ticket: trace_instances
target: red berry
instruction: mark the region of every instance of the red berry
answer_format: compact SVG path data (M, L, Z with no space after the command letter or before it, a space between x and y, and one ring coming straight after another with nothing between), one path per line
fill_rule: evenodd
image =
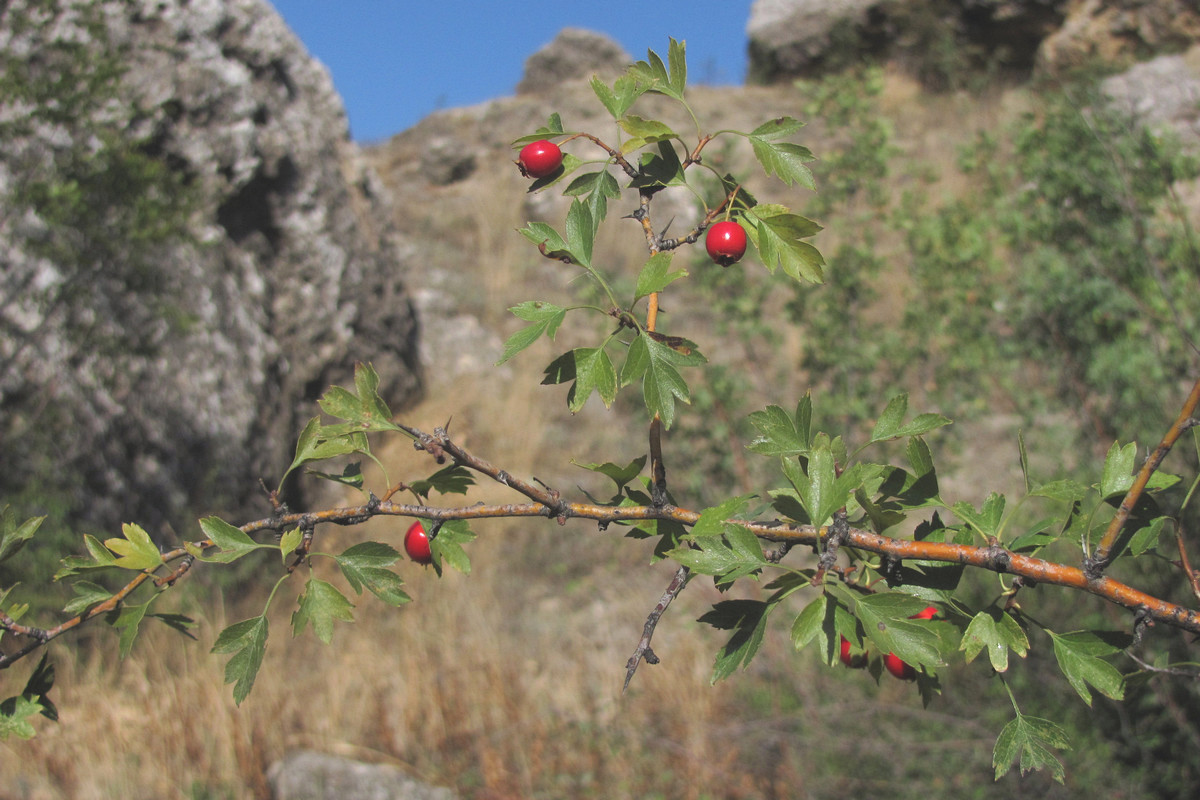
M915 680L917 671L910 665L903 661L893 653L888 653L884 660L884 665L888 672L897 678L903 680ZM933 606L928 606L918 613L909 617L911 619L931 619L939 613L939 609Z
M888 672L898 679L905 680L915 680L916 676L916 670L910 665L903 661L893 653L888 653L884 660L884 665Z
M745 230L736 222L728 220L716 223L710 227L707 233L705 242L707 251L713 261L724 267L728 267L739 260L745 253L747 246L747 236Z
M546 177L556 172L561 167L563 156L559 147L548 140L538 140L523 147L519 154L518 165L524 176L538 179Z
M845 666L852 668L864 668L868 662L865 654L851 654L851 644L844 636L841 637L840 654L840 659Z
M421 522L417 520L409 528L404 539L405 551L413 561L422 564L432 564L432 556L428 536Z

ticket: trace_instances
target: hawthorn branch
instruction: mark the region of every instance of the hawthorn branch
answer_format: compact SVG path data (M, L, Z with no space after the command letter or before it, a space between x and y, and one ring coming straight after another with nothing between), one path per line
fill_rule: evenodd
M1084 570L1090 578L1098 578L1110 563L1113 549L1128 519L1153 475L1180 436L1186 431L1200 423L1195 417L1200 400L1200 379L1197 379L1177 418L1159 444L1142 465L1132 485L1123 499L1100 542L1091 555L1084 560Z
M631 680L642 660L651 665L657 664L660 660L650 647L651 640L662 615L670 604L686 585L690 577L690 570L685 566L680 566L658 602L648 616L644 625L642 637L626 665L626 676L622 691L626 691Z
M867 530L848 528L843 545L896 561L911 559L959 564L1021 577L1027 586L1034 584L1053 585L1088 593L1135 612L1139 617L1200 635L1200 612L1163 600L1109 577L1090 577L1083 569L1014 552L997 545L984 546L893 538ZM587 520L606 525L616 522L673 521L691 527L701 518L699 512L671 505L615 506L559 501L552 505L539 502L518 504L441 507L377 501L359 505L299 513L280 512L239 527L245 534L279 531L302 525L340 524L380 516L418 517L435 521L544 517ZM34 639L26 647L0 657L1 671L38 648L87 621L115 609L140 586L154 578L153 570L139 573L109 598L55 627L42 630L18 626L9 619L0 616L0 629ZM776 520L762 521L730 520L765 541L789 546L824 546L833 533L832 527L782 523ZM163 554L164 565L189 556L189 551L182 547ZM208 549L216 546L208 539L193 542L193 548Z

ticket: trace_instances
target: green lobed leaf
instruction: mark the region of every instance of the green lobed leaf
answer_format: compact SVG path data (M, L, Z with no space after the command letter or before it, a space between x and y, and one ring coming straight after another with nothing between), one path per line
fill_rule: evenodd
M268 634L268 624L265 614L233 624L224 629L219 635L211 650L213 654L234 654L225 667L224 683L228 684L236 682L233 693L236 704L240 705L252 688L263 660Z
M217 553L201 554L198 557L207 562L230 563L257 549L271 546L257 543L237 527L215 516L201 518L199 523L205 536L219 549Z
M438 574L441 575L443 563L448 565L464 575L469 575L471 567L469 558L463 546L476 538L466 520L451 520L443 523L438 529L436 534L429 540L433 559L433 565Z
M566 241L552 226L542 222L529 222L527 226L517 230L521 235L545 251L546 256L553 258L574 260L574 256L569 250Z
M791 417L781 408L773 405L762 411L754 412L749 415L749 421L759 431L759 435L747 448L753 452L768 455L787 457L807 455L811 447L812 400L810 394L806 394L797 405L796 413Z
M0 563L14 555L22 549L26 542L32 538L46 517L44 516L28 518L18 523L15 510L6 504L0 514Z
M110 538L105 541L105 546L119 557L111 564L120 568L139 571L154 569L162 564L162 555L145 530L136 524L126 523L121 527L125 538Z
M922 435L943 426L951 424L951 420L939 414L928 413L919 415L907 425L903 424L908 405L908 394L900 394L891 399L877 421L870 440L871 444L897 438Z
M641 331L639 336L632 342L622 369L621 379L623 384L630 382L629 376L639 369L643 371L643 393L647 411L651 416L659 415L665 427L670 428L674 421L676 400L686 403L690 402L689 388L676 367L696 365L707 362L692 343L682 339L680 345L687 353L657 340L646 331Z
M395 549L384 543L370 541L356 544L334 557L346 580L357 593L361 594L364 586L380 599L392 605L397 606L410 601L410 597L400 589L403 582L397 574L387 568L397 561L401 555Z
M602 474L614 481L618 491L635 478L640 475L645 466L647 459L647 455L643 455L622 466L609 461L602 464L585 464L574 461L570 463L588 470Z
M813 235L821 229L815 222L791 213L779 206L761 204L751 209L742 219L749 225L749 231L757 246L763 263L772 273L781 266L785 273L799 282L821 283L824 279L823 275L824 259L816 248L802 240Z
M126 604L108 615L108 621L119 634L119 655L122 660L127 657L139 632L141 623L152 600L146 603L136 605Z
M755 157L768 175L775 175L788 186L798 184L815 191L816 187L812 172L805 164L816 159L810 149L801 145L785 142L778 142L764 137L751 134L749 138Z
M475 484L475 479L471 471L465 467L453 464L442 468L425 479L415 481L409 485L408 489L422 499L427 499L432 491L436 491L442 494L466 494L469 488Z
M292 617L293 636L299 636L310 623L319 640L326 644L331 643L334 621L353 621L352 611L354 607L336 587L326 581L314 577L308 579L304 591L298 601L298 607Z
M0 704L0 741L4 741L11 737L27 740L36 737L36 730L29 720L41 713L43 709L38 697L21 695L8 698Z
M859 598L854 608L866 634L882 653L891 652L909 664L931 667L945 666L940 652L942 640L934 626L941 624L927 620L915 620L909 618L923 609L927 604L924 600L899 592L886 592Z
M299 527L296 527L284 532L280 537L278 546L282 559L285 563L301 544L303 540L303 533Z
M1061 727L1046 719L1024 716L1018 711L1017 716L1003 728L996 741L993 754L993 762L996 780L1004 776L1018 759L1022 776L1033 770L1049 769L1053 778L1060 783L1064 783L1064 767L1054 754L1054 750L1070 750L1069 736Z
M83 540L89 556L69 556L63 559L63 567L53 576L56 581L75 574L82 570L89 569L102 569L114 566L118 559L93 536L89 534L84 534Z
M986 538L995 538L999 536L1006 500L1005 496L992 492L978 512L969 502L960 501L951 508L956 515Z
M370 432L395 431L400 429L391 420L391 411L378 393L379 376L370 364L356 363L354 376L355 388L353 392L343 387L332 386L318 401L320 408L331 417L345 421L348 427L344 429L330 426L325 429L326 438L332 438L331 431L337 430L339 435L354 432Z
M987 609L977 613L965 630L959 648L964 652L965 662L970 663L981 651L986 650L993 669L997 672L1005 672L1009 666L1008 653L1010 649L1020 657L1024 657L1028 650L1028 640L1024 631L1012 616L997 609Z
M648 120L636 115L629 114L617 121L620 127L631 137L622 143L620 150L623 155L627 154L644 146L680 137L669 126L657 120Z
M1119 649L1108 643L1092 632L1084 631L1062 634L1047 630L1052 639L1056 658L1063 673L1070 683L1087 705L1092 705L1092 696L1088 684L1111 699L1122 700L1124 695L1124 678L1118 670L1100 657L1117 653Z
M598 221L594 220L587 204L577 199L572 201L572 203L567 215L565 228L567 248L576 264L586 267L590 267L595 235L597 228Z
M720 629L735 631L730 639L718 652L711 681L715 683L730 676L740 666L744 668L752 661L762 644L766 622L771 606L766 602L750 600L730 600L717 603L712 610L699 617L699 621Z
M578 348L573 351L575 360L575 383L568 397L568 408L574 414L583 408L593 391L598 394L606 407L610 407L615 400L618 388L618 383L616 370L605 348Z
M73 583L71 587L76 596L64 606L63 613L72 616L82 613L91 607L111 598L113 593L104 587L86 580L80 580Z
M689 273L684 268L671 273L670 269L673 252L659 252L652 256L646 263L639 274L635 291L634 302L651 294L663 291L670 283L681 278L687 277Z
M751 132L749 136L766 140L776 139L791 135L799 131L805 124L789 116L783 116L771 120L762 124Z
M1122 447L1115 441L1106 455L1100 486L1100 495L1104 498L1125 494L1132 486L1134 481L1133 472L1136 456L1136 443L1130 443Z
M826 621L827 598L823 593L803 608L792 625L791 636L795 649L800 650L819 635Z
M553 340L566 315L565 309L544 301L527 301L508 309L518 318L533 323L513 333L505 343L502 356L496 365L503 364L517 354L528 347L544 335Z

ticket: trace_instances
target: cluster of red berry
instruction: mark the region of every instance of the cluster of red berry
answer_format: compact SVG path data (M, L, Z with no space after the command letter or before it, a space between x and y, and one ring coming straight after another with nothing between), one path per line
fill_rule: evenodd
M742 258L747 248L747 234L740 224L731 220L724 220L711 225L706 235L706 250L713 261L725 267L732 265ZM553 175L561 168L563 157L561 149L555 144L547 140L538 140L525 145L519 153L517 164L523 175L529 178L540 179Z
M883 663L886 670L895 677L902 680L915 680L917 673L913 666L903 661L893 653L889 652L883 659ZM843 664L852 668L865 668L868 664L868 658L866 653L851 654L851 644L843 635L840 642L840 658ZM911 616L910 619L932 619L940 612L936 607L928 606L917 614Z

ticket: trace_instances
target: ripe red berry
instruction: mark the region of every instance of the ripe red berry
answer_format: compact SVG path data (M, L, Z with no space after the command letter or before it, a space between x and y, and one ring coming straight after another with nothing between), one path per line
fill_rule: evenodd
M916 670L910 665L903 661L893 653L888 653L884 659L884 665L888 672L898 679L905 680L914 680L916 677Z
M903 661L893 653L888 653L884 660L884 665L888 672L897 678L903 680L915 680L917 671L910 665ZM921 611L909 617L911 619L931 619L939 613L939 609L933 606L928 606Z
M852 668L864 668L867 664L867 659L865 654L851 654L851 643L843 636L840 643L840 659L845 666Z
M708 230L705 242L707 251L713 261L724 267L728 267L739 260L745 253L747 246L747 234L739 223L729 220L714 223Z
M421 522L417 520L409 528L404 539L405 551L413 561L422 564L432 564L432 556L428 536Z
M559 147L548 140L539 140L528 144L523 147L519 154L518 165L524 176L537 179L549 176L557 171L562 164L563 156Z

